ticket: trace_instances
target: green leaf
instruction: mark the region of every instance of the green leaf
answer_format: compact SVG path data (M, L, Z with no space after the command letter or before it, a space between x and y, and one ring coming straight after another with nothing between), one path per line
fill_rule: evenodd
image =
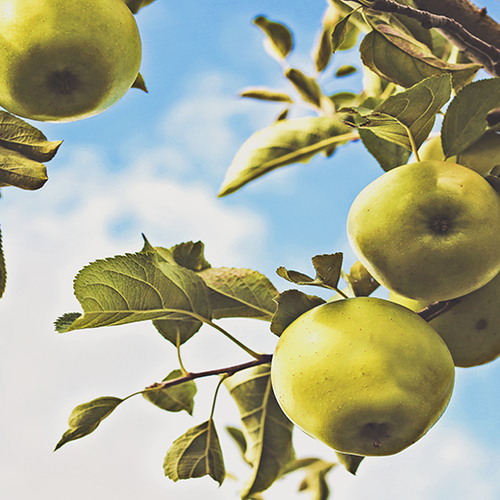
M278 304L278 308L272 320L270 328L272 332L278 336L280 336L286 328L288 326L301 315L312 308L325 303L325 301L321 298L316 296L308 295L298 290L292 289L281 293L276 300Z
M286 93L270 89L263 87L257 88L250 88L240 92L240 96L242 97L268 101L277 102L293 103L293 99Z
M316 276L314 279L302 273L295 271L287 270L283 267L279 267L277 270L277 274L281 277L297 285L312 285L319 286L331 289L336 289L340 278L343 256L341 252L334 254L316 255L312 260L316 272Z
M290 30L282 23L272 21L264 16L258 16L253 20L254 24L260 28L266 34L273 49L273 53L277 56L278 59L284 59L293 50L293 36Z
M339 49L346 40L348 29L350 24L349 21L353 11L342 18L335 26L331 35L331 52L334 53Z
M338 464L318 459L306 468L306 475L298 487L300 492L306 491L310 493L311 500L328 500L330 496L330 490L326 478L327 474Z
M245 454L247 450L247 443L243 432L239 428L231 426L226 426L226 430L233 439L240 450L243 458L246 462Z
M187 242L181 243L170 248L174 261L179 265L193 271L198 272L211 267L211 266L204 257L204 246L203 242L199 241L195 243L191 241Z
M175 346L184 344L186 342L196 334L200 329L203 323L188 316L183 316L179 319L161 319L153 320L153 324L159 333L167 340Z
M390 96L371 113L364 116L365 121L359 124L359 128L366 128L381 138L404 147L411 151L412 147L408 132L410 132L418 149L430 133L433 127L436 115L439 111L449 100L451 93L451 81L448 75L428 77L408 90Z
M27 190L36 190L42 187L48 179L45 166L41 163L32 160L17 151L0 146L0 187L12 186Z
M304 101L311 104L317 108L321 108L321 102L323 94L315 78L306 75L298 69L294 68L290 68L285 71L285 76L292 84Z
M243 432L247 446L245 457L246 461L252 465L252 473L245 483L240 495L243 500L250 498L253 494L261 492L270 487L275 480L294 457L292 442L293 425L283 413L276 400L271 386L270 369L270 364L265 364L240 371L224 380L224 384L237 405L240 413L243 427Z
M357 72L357 68L351 65L343 65L336 70L335 75L337 78L345 77Z
M270 321L276 310L276 304L274 300L279 293L266 276L256 271L239 268L211 268L204 270L198 274L210 289L210 300L213 318L239 317L260 319Z
M78 312L71 312L69 313L65 313L57 319L54 323L55 330L59 333L63 333L69 330L71 326L75 321L77 319L83 315Z
M97 428L101 421L111 414L118 405L125 400L114 397L101 397L87 403L81 404L74 408L68 420L69 430L64 433L61 439L57 444L54 451L58 449L68 442L72 441L90 434Z
M345 454L340 452L335 452L338 458L340 463L345 466L346 470L352 474L355 475L360 464L364 457L362 456Z
M451 102L444 117L441 130L442 146L446 157L460 154L479 139L484 133L488 125L486 119L488 113L500 105L500 78L491 78L474 82L461 90Z
M381 138L368 129L359 129L359 135L364 145L369 152L378 162L384 171L388 171L398 166L406 164L411 155L411 151L406 148L395 143Z
M454 64L446 62L434 56L427 46L406 33L387 25L379 25L376 29L366 35L360 45L360 52L362 61L368 68L381 77L403 87L409 88L426 77L447 74L453 75L453 88L458 90L472 81L475 75L482 67L477 64Z
M214 422L211 419L190 429L175 441L168 451L164 461L164 469L165 475L175 482L181 479L186 479L202 477L208 475L221 485L225 477L225 470L222 453Z
M171 264L160 258L156 252L140 252L93 262L80 271L74 281L75 296L83 307L84 315L75 320L65 331L123 324L140 321L163 319L178 321L188 318L191 322L194 315L198 321L212 318L208 298L208 290L202 279L194 272L175 264Z
M45 162L49 161L54 157L63 141L48 141L45 135L39 130L20 119L6 112L0 111L0 146L13 151L16 151L28 159L34 162Z
M2 238L1 229L0 232L0 298L2 297L5 290L6 284L7 273L6 270L5 259L2 244Z
M355 296L368 296L380 286L378 282L373 278L364 266L360 261L356 261L351 268L348 278L350 284L354 292Z
M160 408L172 412L179 412L183 410L192 415L194 407L194 397L197 391L196 385L193 380L189 380L181 384L170 387L155 389L154 387L142 393L144 398ZM163 379L163 382L179 378L183 376L183 372L177 369L172 371L167 377Z
M354 138L346 134L351 134L351 129L336 117L307 117L290 120L280 121L268 127L253 134L242 146L236 154L230 166L218 196L224 196L234 192L250 182L275 169L298 162L307 162L313 156L323 150L333 147Z
M148 91L143 76L139 73L132 85L131 88L136 88L143 91L143 92L148 93Z

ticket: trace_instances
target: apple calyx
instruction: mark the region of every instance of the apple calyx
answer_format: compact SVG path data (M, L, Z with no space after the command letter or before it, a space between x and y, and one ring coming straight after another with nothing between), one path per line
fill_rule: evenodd
M433 217L430 223L430 228L437 234L443 234L449 231L450 227L452 226L451 221L449 216L445 215L438 215Z
M373 441L373 445L377 450L381 448L383 443L383 440L391 437L387 429L387 425L384 423L379 424L377 423L368 423L362 428L361 435L366 438Z
M65 95L70 95L79 89L80 83L78 76L69 70L64 70L62 71L56 71L51 74L48 80L48 89L52 92L56 94Z

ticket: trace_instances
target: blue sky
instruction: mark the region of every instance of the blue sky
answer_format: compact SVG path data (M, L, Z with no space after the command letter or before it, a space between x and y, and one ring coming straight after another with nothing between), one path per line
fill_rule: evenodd
M157 1L137 15L144 51L142 69L150 94L132 90L116 106L96 117L68 124L35 124L52 140L65 139L57 157L48 164L49 182L37 193L4 188L0 202L0 219L8 268L8 288L0 304L3 334L0 355L0 380L3 405L0 438L0 496L8 500L113 498L132 499L195 498L202 493L206 500L236 499L239 483L228 479L221 489L208 478L175 484L163 477L162 462L170 443L188 428L207 419L214 380L200 380L195 416L168 414L138 398L128 401L90 436L52 453L74 406L102 395L125 396L163 377L177 366L175 351L146 323L57 335L51 323L62 313L81 309L72 294L72 279L82 266L96 259L141 249L143 232L153 245L168 246L187 240L204 240L208 260L215 266L251 267L267 274L280 290L289 287L273 273L279 265L308 272L312 255L344 251L347 269L355 260L346 240L345 223L350 204L362 188L382 173L377 164L359 145L341 149L330 159L321 158L274 172L225 199L215 198L233 154L252 132L270 123L283 107L240 99L236 95L243 87L261 85L287 90L279 65L264 52L261 33L250 22L259 13L286 23L295 33L296 48L290 63L312 73L310 54L325 6L325 1ZM488 500L500 497L500 434L498 430L500 361L482 367L458 370L455 392L446 414L424 439L397 456L364 461L356 478L338 467L330 475L335 500L380 499L470 499L473 495ZM248 360L246 356L210 329L204 329L186 345L185 359L188 369L202 370ZM223 426L238 424L238 415L230 398L221 390L216 416L227 468L242 480L248 472ZM228 329L255 349L271 352L277 340L262 322L228 321ZM334 81L334 68L353 60L343 53L336 57L322 80L327 91L361 89L359 76ZM299 456L318 455L332 461L334 452L298 432L296 445ZM303 498L296 492L298 477L278 484L265 498ZM500 20L500 5L493 0L483 3Z

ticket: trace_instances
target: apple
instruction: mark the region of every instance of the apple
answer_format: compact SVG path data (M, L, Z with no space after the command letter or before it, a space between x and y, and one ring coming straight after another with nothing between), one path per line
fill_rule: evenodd
M305 432L339 452L353 455L370 456L392 455L401 451L420 439L438 420L448 405L454 385L454 365L450 352L441 338L429 324L409 309L386 300L368 297L357 297L323 304L304 313L285 329L279 340L273 356L271 367L272 386L280 406L291 421Z
M390 290L407 297L429 303L455 298L469 293L483 286L496 276L500 269L500 196L482 176L470 169L454 163L438 161L423 161L398 167L384 174L369 185L358 195L352 205L348 216L347 231L350 243L357 257L378 282Z
M500 273L483 287L460 298L460 302L449 310L433 319L429 323L443 339L448 347L454 360L455 366L462 367L471 367L481 365L489 362L500 356ZM420 311L430 304L426 302L412 300L392 292L389 295L389 299L414 311Z
M0 0L0 105L9 112L25 118L42 121L70 121L85 118L104 111L120 99L132 85L138 75L141 59L141 42L134 16L123 0Z
M473 144L462 153L451 157L445 160L460 164L473 170L484 176L488 175L495 165L500 165L500 134L490 131L483 135L477 142ZM438 134L430 137L422 146L419 151L420 160L440 160L444 162L445 158L441 142L441 136Z

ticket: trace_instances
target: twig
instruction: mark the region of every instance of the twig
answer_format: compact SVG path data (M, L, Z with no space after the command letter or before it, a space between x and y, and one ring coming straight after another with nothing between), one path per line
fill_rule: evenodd
M155 383L147 387L143 392L154 389L155 390L162 389L181 384L194 379L215 375L225 374L229 376L241 370L270 362L272 358L272 354L267 354L258 359L229 367L200 372L190 372L183 376L160 383Z
M398 3L393 0L353 0L356 2L370 9L385 12L400 14L418 21L426 29L434 28L443 30L453 35L454 41L460 49L466 51L470 49L476 52L476 60L488 68L489 72L496 76L500 76L500 50L471 33L454 19L446 16L434 14L429 12ZM477 52L481 55L484 57L477 57Z

